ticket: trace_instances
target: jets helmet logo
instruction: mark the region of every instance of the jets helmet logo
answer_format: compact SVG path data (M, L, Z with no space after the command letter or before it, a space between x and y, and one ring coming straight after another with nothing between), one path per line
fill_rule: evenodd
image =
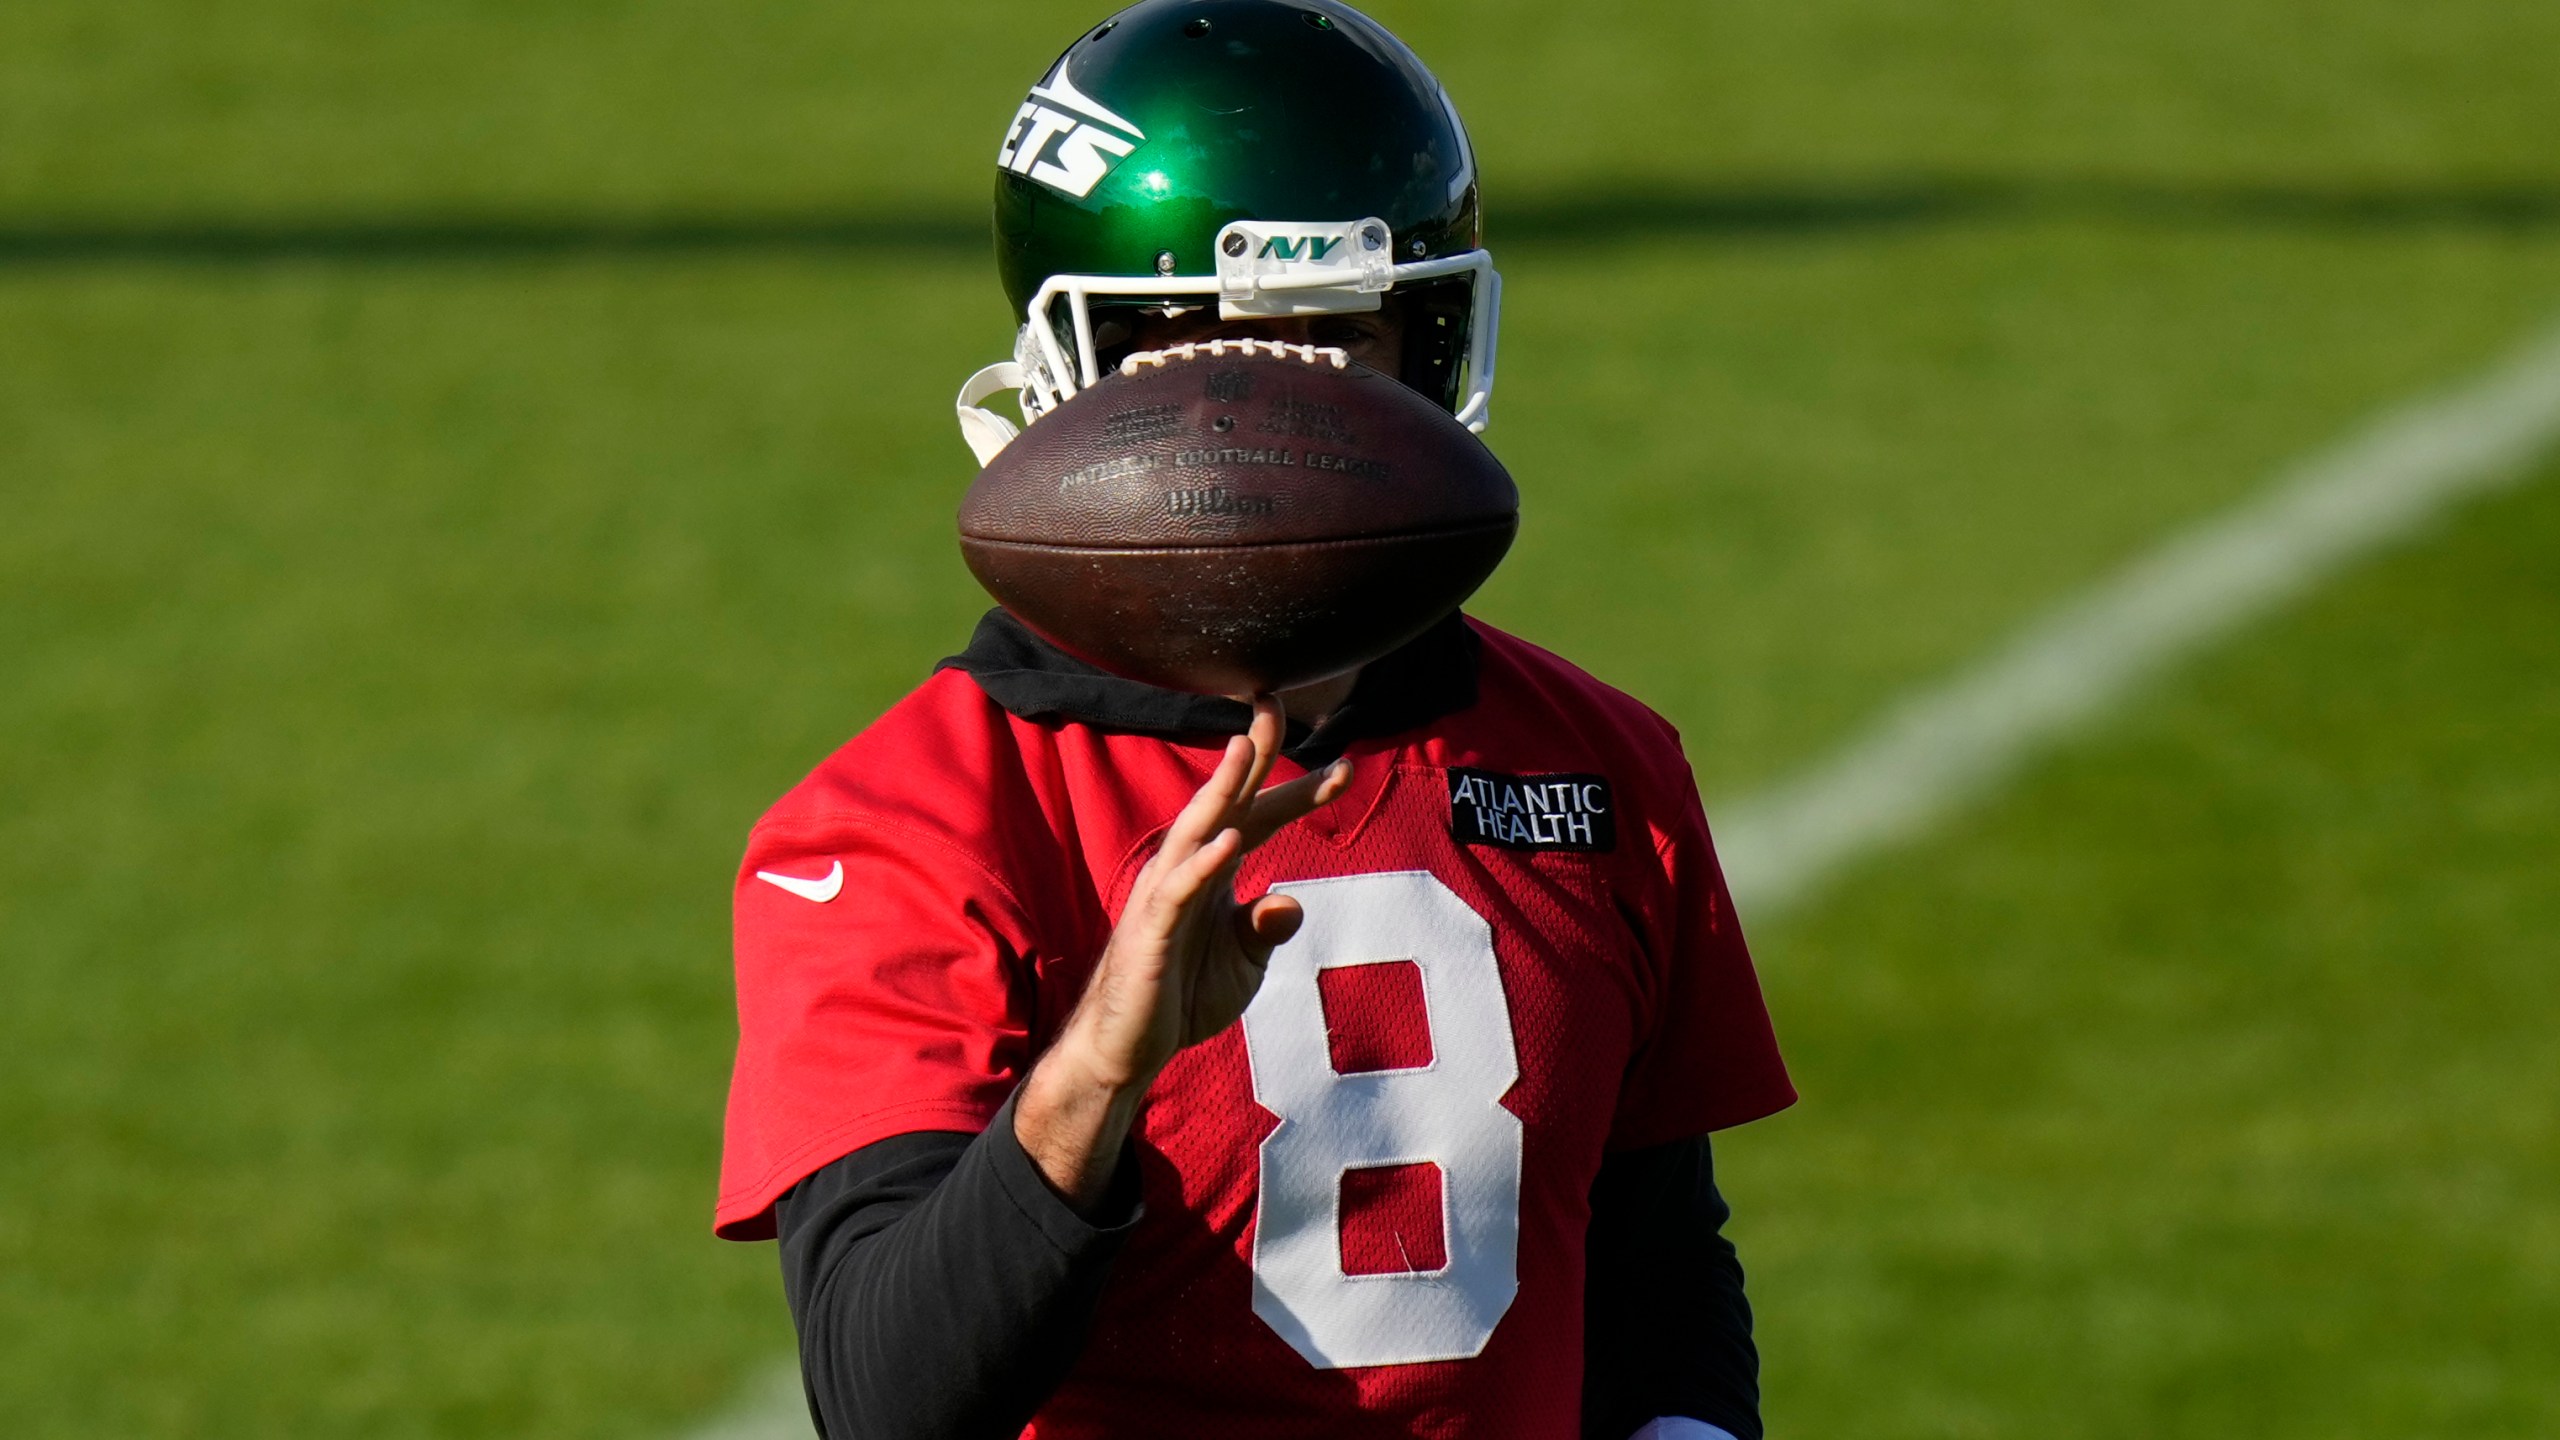
M1274 235L1265 239L1255 258L1262 259L1275 259L1285 262L1305 262L1322 263L1343 242L1341 236L1286 236Z
M1081 199L1146 137L1139 127L1077 90L1061 65L1049 79L1034 87L1009 127L997 158L1000 167Z

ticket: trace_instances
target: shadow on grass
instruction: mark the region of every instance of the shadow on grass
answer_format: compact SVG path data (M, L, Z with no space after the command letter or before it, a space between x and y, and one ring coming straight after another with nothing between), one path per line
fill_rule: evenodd
M2102 180L1976 180L1917 180L1860 186L1751 187L1600 191L1488 207L1494 238L1529 242L1600 242L1666 235L1747 236L2060 218L2181 227L2388 229L2432 227L2529 229L2560 226L2560 187L2338 188L2304 185L2184 185Z
M2332 187L2313 185L2191 185L2103 180L1919 180L1867 184L1628 188L1500 198L1489 208L1489 245L1586 245L1682 235L1712 241L2055 218L2163 226L2367 230L2442 228L2529 230L2560 226L2560 186ZM962 214L869 215L847 211L714 218L432 217L290 221L139 221L127 223L0 223L0 267L111 264L400 263L422 261L597 259L802 252L982 255L992 242L984 219Z

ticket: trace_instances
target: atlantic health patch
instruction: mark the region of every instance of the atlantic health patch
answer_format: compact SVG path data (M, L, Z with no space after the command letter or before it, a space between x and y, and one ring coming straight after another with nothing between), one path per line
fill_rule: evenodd
M1497 846L1517 850L1610 851L1615 843L1614 805L1608 780L1598 774L1570 773L1518 775L1452 766L1447 772L1451 805L1450 832L1460 843Z

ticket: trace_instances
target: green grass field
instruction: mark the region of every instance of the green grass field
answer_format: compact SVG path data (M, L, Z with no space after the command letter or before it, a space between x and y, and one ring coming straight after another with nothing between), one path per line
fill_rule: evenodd
M726 886L746 826L769 800L963 640L981 599L947 533L968 462L947 417L959 377L1007 344L977 217L996 128L1086 9L1026 4L890 13L792 3L21 4L0 15L0 1254L0 1415L14 1436L677 1436L788 1352L771 1252L707 1235L729 1043ZM2480 368L2560 311L2560 9L2526 2L1922 7L1867 0L1776 6L1379 4L1440 69L1475 128L1509 300L1495 442L1528 495L1523 542L1476 608L1656 703L1683 728L1713 808L1824 754L1899 695L2384 407ZM2560 471L2431 530L2171 679L1983 809L1754 935L1806 1103L1719 1146L1762 1321L1774 1433L1879 1436L2545 1436L2560 1431L2559 981Z

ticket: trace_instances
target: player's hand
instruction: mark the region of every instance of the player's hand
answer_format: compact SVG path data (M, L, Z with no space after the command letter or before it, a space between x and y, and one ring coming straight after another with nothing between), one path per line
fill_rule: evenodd
M1069 1026L1101 1081L1142 1088L1181 1048L1216 1035L1239 1017L1258 989L1270 952L1295 934L1304 917L1294 898L1267 895L1245 904L1235 898L1232 880L1243 857L1281 828L1337 797L1348 783L1349 767L1343 761L1269 789L1262 788L1280 748L1285 720L1278 700L1261 697L1248 735L1231 740L1216 770L1171 824L1158 851L1141 870L1077 1015Z
M1142 1096L1177 1051L1216 1034L1238 1019L1256 992L1271 951L1295 934L1304 916L1294 898L1268 895L1239 903L1232 884L1241 858L1282 827L1334 799L1347 787L1351 771L1343 761L1269 789L1262 788L1280 748L1285 720L1278 700L1259 696L1249 734L1231 741L1216 770L1174 820L1156 854L1143 867L1077 1010L1025 1082L1015 1107L1015 1136L1053 1187L1082 1209L1099 1204Z

